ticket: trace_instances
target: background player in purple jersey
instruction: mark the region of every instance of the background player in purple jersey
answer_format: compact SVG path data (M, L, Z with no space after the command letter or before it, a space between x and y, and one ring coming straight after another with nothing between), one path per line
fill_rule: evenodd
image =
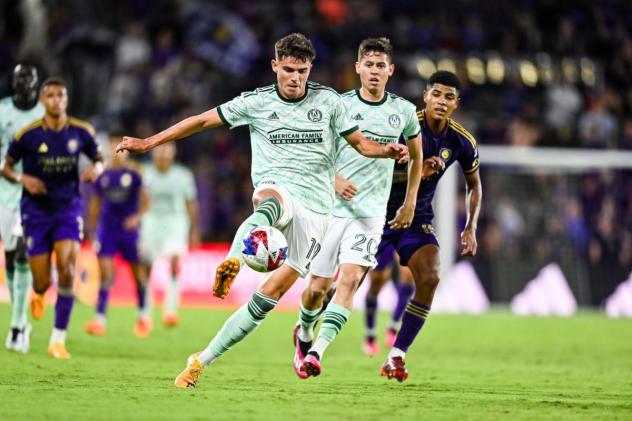
M44 118L37 120L17 133L9 148L2 172L4 177L16 183L22 184L24 189L21 205L22 220L31 270L33 274L35 296L31 304L32 316L38 321L44 314L44 295L51 282L51 254L55 252L57 270L59 277L54 326L50 340L48 352L53 358L66 359L71 358L65 347L66 333L74 301L73 282L76 262L83 230L82 208L79 187L79 181L94 182L103 170L102 158L94 138L94 130L90 124L67 115L68 98L65 82L57 78L49 78L42 85L39 98L45 109ZM82 152L94 162L78 175L78 160ZM14 165L21 160L23 164L23 173L15 172Z
M115 153L116 145L122 140L122 136L110 136L110 165L95 183L95 193L91 198L88 217L88 232L92 234L93 244L98 257L101 280L96 307L95 318L87 322L84 327L87 333L102 337L106 332L106 314L109 291L114 281L114 255L117 253L131 265L132 273L136 283L138 306L138 318L134 328L137 337L147 337L151 331L152 325L146 301L147 272L140 262L138 250L140 224L142 216L149 207L149 197L143 186L140 170L136 165L127 159L128 152Z
M456 75L447 71L438 71L429 78L424 93L425 109L418 113L423 135L424 173L424 179L418 196L414 219L410 229L394 230L386 226L378 250L378 255L392 244L398 253L402 265L409 267L414 277L416 290L412 299L407 306L402 321L402 325L394 344L381 371L382 375L402 381L408 376L404 361L405 354L421 329L429 313L436 288L439 282L439 245L433 230L432 221L434 216L431 202L438 182L447 167L458 161L463 171L466 183L466 201L467 221L461 236L462 256L473 256L477 251L476 232L482 197L482 188L478 169L480 165L476 141L472 135L450 117L459 104L460 83ZM396 183L400 178L396 173L387 208L387 219L393 217L405 193L405 184Z

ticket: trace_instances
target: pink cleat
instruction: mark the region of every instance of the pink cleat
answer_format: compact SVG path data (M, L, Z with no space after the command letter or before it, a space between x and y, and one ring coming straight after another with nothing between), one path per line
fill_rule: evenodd
M408 378L408 372L405 367L405 363L403 357L393 357L386 360L380 372L380 375L386 377L390 380L390 379L394 378L398 380L398 382L402 382Z
M315 377L321 374L321 368L319 359L315 353L308 353L303 362L301 369L302 371L306 372L307 376L313 376Z
M363 350L365 354L371 357L378 355L380 351L379 346L375 338L366 338L363 346Z
M295 348L295 352L293 362L293 367L295 372L300 379L306 379L309 375L302 369L303 361L305 356L301 347L301 341L299 340L298 333L300 326L296 324L293 334L293 340ZM304 343L307 349L311 348L311 343Z
M390 349L393 347L397 337L397 330L390 328L386 330L385 340L386 346Z

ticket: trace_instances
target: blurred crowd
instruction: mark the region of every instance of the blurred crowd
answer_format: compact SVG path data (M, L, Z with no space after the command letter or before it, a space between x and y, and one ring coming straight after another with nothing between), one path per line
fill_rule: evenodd
M102 132L119 132L145 137L184 117L205 110L250 89L274 82L270 66L275 39L294 31L304 32L313 42L318 53L311 79L345 92L358 86L353 66L359 41L370 36L389 36L394 44L397 70L388 88L422 107L423 75L416 64L423 57L453 65L463 82L462 105L456 116L483 144L632 149L632 5L625 1L497 0L493 2L454 0L439 2L404 0L299 0L291 2L246 0L216 1L188 0L52 0L41 1L0 1L0 97L10 93L9 76L13 63L23 57L38 64L45 74L61 74L70 84L70 113L89 120ZM228 240L244 216L250 212L250 148L247 129L227 130L207 131L179 144L179 159L194 169L200 193L202 230L205 240ZM615 177L587 176L577 188L581 196L570 195L539 229L551 234L560 228L590 259L601 260L615 246L609 243L621 231L621 213L630 218L629 174L623 173ZM473 80L466 64L469 57L501 57L504 63L502 80ZM595 183L601 192L627 188L628 195L605 194L597 200L583 198ZM528 83L518 63L525 57L542 77ZM487 188L484 201L503 202ZM522 213L523 224L533 225L527 212ZM495 227L507 236L505 222ZM485 217L490 221L498 217L486 211ZM610 214L612 222L601 221Z

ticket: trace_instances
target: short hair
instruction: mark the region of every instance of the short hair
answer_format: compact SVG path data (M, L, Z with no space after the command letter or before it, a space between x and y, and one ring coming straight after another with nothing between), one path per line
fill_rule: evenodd
M431 89L433 84L438 83L447 86L453 87L459 92L461 88L460 82L456 74L452 72L444 70L439 70L431 75L426 84L427 89Z
M363 40L360 44L358 48L358 61L362 60L362 57L366 55L370 52L375 52L382 53L386 54L392 63L393 52L393 48L390 39L386 37L379 37L377 38L368 38Z
M304 35L300 33L292 33L278 40L275 44L275 54L277 61L285 57L292 57L305 62L313 62L316 56L316 52L310 40Z
M53 76L46 79L42 84L40 88L40 92L41 92L46 88L49 86L61 86L65 88L67 88L67 84L66 83L62 78Z

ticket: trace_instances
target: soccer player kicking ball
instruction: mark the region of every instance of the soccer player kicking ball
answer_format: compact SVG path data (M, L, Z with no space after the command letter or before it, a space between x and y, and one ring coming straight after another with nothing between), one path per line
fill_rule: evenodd
M10 329L5 344L7 349L25 353L29 350L31 326L28 321L27 312L28 295L32 284L32 275L28 265L21 223L19 207L22 190L22 186L10 182L0 176L0 237L2 241L5 253L5 265L7 282L12 308ZM13 71L12 80L13 96L4 98L0 102L0 158L4 163L4 158L14 135L18 130L44 115L44 107L39 103L37 90L38 80L37 69L33 66L25 64L17 64ZM4 166L3 162L0 167Z
M277 77L276 84L245 93L228 102L199 115L191 117L148 139L124 138L118 149L142 152L167 142L182 138L204 129L226 125L230 127L249 125L252 148L252 177L255 189L253 196L254 213L239 227L226 260L218 267L213 291L216 296L224 298L242 265L241 256L242 238L253 228L260 225L270 225L279 228L288 240L288 258L280 268L268 275L249 301L232 315L204 350L190 357L186 368L176 378L175 385L182 388L195 386L203 368L216 359L254 330L275 306L280 298L295 282L299 276L306 276L311 261L318 250L327 226L334 199L334 166L336 137L342 136L363 155L397 159L408 159L406 146L393 144L381 145L364 137L350 116L340 95L330 88L307 81L316 54L312 44L303 34L291 34L279 40L275 45L275 57L270 64Z
M385 227L378 254L392 244L399 255L401 263L410 269L414 278L416 290L403 315L401 328L397 335L395 342L381 370L381 375L403 381L409 376L405 366L405 355L428 317L436 288L439 282L439 246L432 227L433 211L431 204L437 184L447 167L458 161L463 171L466 183L466 203L467 221L461 236L462 247L461 256L475 255L477 249L476 232L482 197L482 190L479 172L479 159L476 141L472 135L450 117L459 104L460 83L456 75L446 71L438 71L429 78L424 93L425 109L418 113L422 130L424 162L424 178L417 200L414 219L410 228L399 230ZM387 218L394 215L403 197L408 197L404 183L394 183L387 206ZM426 178L426 170L434 173Z
M90 124L66 115L68 101L66 85L61 79L49 78L42 84L40 99L45 109L45 116L17 132L10 146L2 172L7 179L24 187L21 203L21 212L29 262L33 275L35 296L31 304L32 317L37 320L43 317L45 307L44 294L51 283L51 254L55 253L57 270L59 277L54 326L47 351L53 358L70 359L65 346L66 333L74 301L73 288L76 261L83 233L82 205L79 190L79 180L94 182L103 170L102 158L94 138L94 130ZM78 163L81 152L94 162L78 177ZM17 172L13 166L22 160L23 172Z
M352 310L353 296L359 284L369 269L375 266L375 253L381 237L393 172L393 161L380 160L362 156L340 137L336 150L335 170L338 177L338 192L332 213L333 217L326 232L321 250L312 263L310 282L303 292L298 325L295 329L295 342L294 369L300 379L319 375L321 371L320 363L327 348L336 337L346 322ZM363 40L358 49L358 59L355 66L361 82L361 88L341 95L353 119L357 122L362 133L376 143L382 145L397 144L401 135L405 138L410 156L408 167L408 182L405 197L396 215L389 220L388 226L394 229L408 228L412 220L421 176L420 127L414 104L386 91L385 87L394 70L391 41L386 38L371 38ZM323 320L317 339L313 344L313 328L320 314L326 293L333 284L333 277L338 267L337 290L323 315Z
M94 233L93 245L98 257L101 280L96 307L95 318L84 325L86 332L93 335L102 336L106 334L106 314L109 292L115 278L114 255L118 252L122 258L130 264L136 285L138 305L138 318L133 330L137 337L145 337L149 335L152 325L146 301L147 273L141 265L138 252L139 240L139 229L142 216L150 206L147 192L143 188L142 177L136 166L127 159L128 153L115 153L115 148L122 139L120 136L110 136L111 154L110 165L98 179L95 184L95 192L91 199L88 214L88 232Z
M167 327L175 327L178 323L179 289L177 279L180 268L180 257L190 248L199 244L197 192L193 175L190 170L175 162L176 149L174 144L167 144L153 151L153 163L144 167L144 181L151 205L148 212L144 215L141 226L141 252L145 266L145 271L149 273L154 262L163 256L169 258L171 278L167 288L163 308L163 324Z

